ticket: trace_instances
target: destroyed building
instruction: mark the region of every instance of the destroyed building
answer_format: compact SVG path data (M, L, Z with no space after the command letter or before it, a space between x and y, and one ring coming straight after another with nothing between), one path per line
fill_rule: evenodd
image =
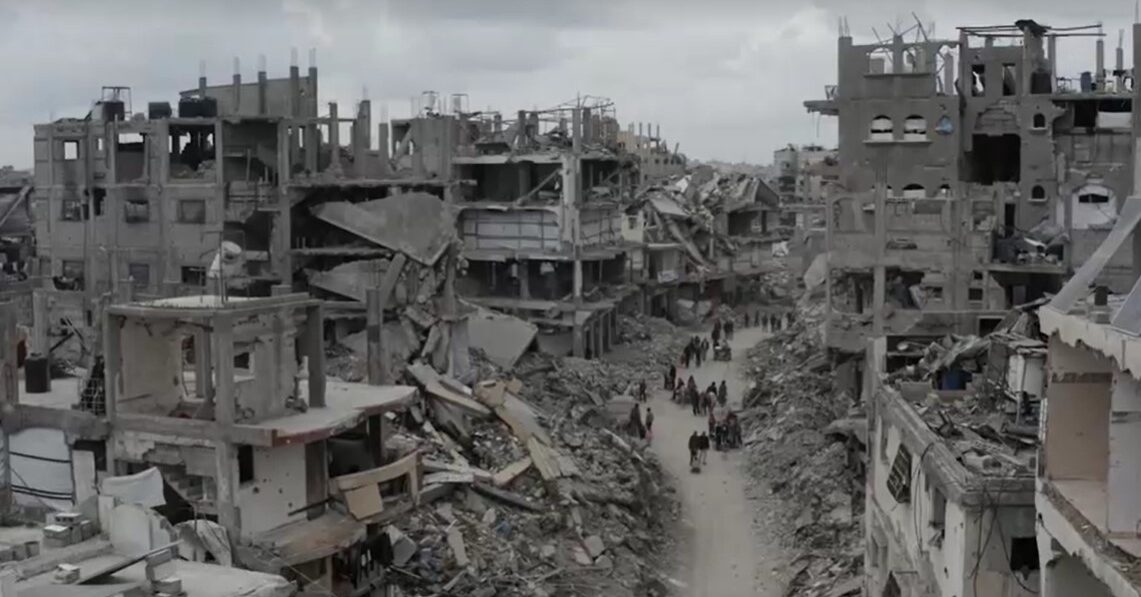
M639 159L639 175L638 186L685 174L688 163L685 156L678 151L679 144L675 143L672 151L666 138L662 137L660 124L638 122L636 132L634 123L629 124L626 131L618 131L618 143L626 152L634 154Z
M380 581L382 565L362 566L359 551L376 541L379 526L405 512L432 488L419 488L419 457L414 453L393 459L383 451L384 414L406 408L419 396L410 386L368 386L325 379L321 302L300 294L261 298L190 296L108 306L103 321L105 342L95 367L81 380L49 380L45 369L24 367L24 387L18 387L14 334L15 313L10 305L0 306L0 365L6 373L0 392L4 407L5 514L82 509L93 499L113 498L154 509L166 523L183 529L217 562L234 560L247 568L282 576L302 586L330 589L334 578L349 578L358 589Z
M1141 293L1136 285L1126 294L1115 294L1098 281L1106 268L1112 268L1118 252L1131 250L1137 256L1141 240L1136 227L1141 218L1141 199L1134 194L1125 201L1117 221L1100 249L1040 311L1042 333L1048 337L1048 380L1041 423L1036 501L1038 549L1043 575L1040 595L1135 596L1141 594L1141 580L1137 573L1141 560L1141 533L1138 529L1141 498L1137 470L1139 432L1136 413L1141 409L1141 365L1138 361L1141 329ZM1134 25L1135 39L1141 31L1141 25Z
M839 176L838 151L817 145L809 145L799 146L791 144L773 152L774 186L784 205L806 203L811 204L822 203L826 192L837 184Z
M1037 320L1034 309L1014 310L990 335L949 338L923 348L920 363L883 375L891 360L885 338L877 338L868 352L868 369L878 372L869 382L865 546L865 587L869 595L1034 595L1039 589L1039 565L1035 538L1034 475L1038 417L1045 390L1045 344L1037 339Z
M638 220L626 238L644 249L632 261L635 276L644 283L645 309L651 313L684 321L700 320L706 314L698 306L726 302L734 305L748 297L756 298L760 275L776 270L773 247L788 238L778 227L781 208L777 194L758 176L717 171L708 166L701 166L686 175L651 185L639 193L636 205L640 208L627 217Z
M827 275L823 276L829 298L828 346L845 355L863 352L865 336L887 336L889 359L902 339L934 339L948 333L986 333L1001 319L1007 308L1034 300L1059 289L1066 275L1093 253L1119 213L1122 200L1131 190L1133 172L1130 115L1135 90L1119 47L1113 68L1106 68L1100 26L1051 28L1028 19L1009 25L960 28L958 39L930 39L922 24L878 43L856 44L844 25L839 40L838 84L826 87L826 99L805 102L809 111L839 118L839 195L830 200ZM1091 70L1071 79L1056 68L1067 37L1097 36L1097 54L1089 57ZM1102 275L1114 288L1129 283L1130 254L1123 251ZM851 360L851 387L858 387L862 358Z

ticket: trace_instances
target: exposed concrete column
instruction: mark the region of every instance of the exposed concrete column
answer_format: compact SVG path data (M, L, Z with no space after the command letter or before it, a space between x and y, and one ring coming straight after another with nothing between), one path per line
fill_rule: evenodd
M308 404L310 408L325 406L325 376L324 369L325 357L323 337L323 310L319 304L307 309L304 336L304 342L305 348L303 352L308 358Z
M1133 196L1141 196L1141 120L1135 112L1132 121L1132 129L1134 146L1133 159ZM1135 77L1141 67L1141 23L1134 23L1132 30L1133 54L1133 72ZM1141 278L1141 235L1135 231L1132 236L1132 270L1134 279ZM1133 84L1133 106L1141 106L1141 86L1135 78ZM1071 202L1066 200L1067 210L1070 210Z
M381 364L383 357L381 342L381 330L383 319L380 302L380 288L368 288L366 292L366 331L367 347L366 356L367 378L368 383L372 385L381 385Z
M1105 68L1105 49L1104 40L1099 37L1096 41L1096 49L1095 66L1096 70L1095 77L1097 91L1104 91L1106 79Z
M517 270L520 286L520 298L524 300L529 300L531 297L530 286L530 269L528 260L517 260Z
M237 453L232 442L232 429L235 418L235 397L233 323L228 315L217 315L213 320L211 338L214 355L213 367L216 374L216 384L214 418L220 436L214 440L215 466L215 476L217 492L216 508L219 523L236 539L240 536L240 524L237 507Z
M885 254L886 236L886 182L883 178L883 168L879 167L879 178L875 185L875 218L874 222L875 240L875 262L873 274L873 335L882 336L884 332L884 312L886 288Z
M1051 84L1051 90L1054 90L1056 84L1057 64L1058 60L1057 47L1057 36L1050 36L1047 38L1048 56L1050 66Z
M593 125L590 108L581 108L581 117L582 137L584 142L589 143L593 142L594 131L592 125Z
M1109 450L1106 494L1107 498L1107 532L1134 535L1141 524L1141 477L1136 472L1141 469L1141 384L1126 372L1117 371L1114 375L1114 381L1111 392L1108 436Z
M955 95L955 56L948 50L944 55L944 94L950 96Z
M0 303L0 405L17 403L19 398L17 378L17 368L16 315L14 306L10 303Z
M38 353L48 358L50 363L48 336L49 316L48 297L45 290L35 289L32 296L33 328L32 344L28 353ZM87 280L87 284L92 283Z
M241 84L240 59L235 56L233 60L232 92L234 100L234 109L235 113L240 113Z
M301 91L297 49L293 48L291 52L291 60L289 72L290 83L289 108L289 113L292 118L292 131L289 148L290 158L290 165L301 163L300 146L303 128L299 122L301 114Z
M258 87L257 97L258 105L258 115L265 115L267 112L267 85L266 58L264 54L259 56L258 63L257 83Z
M596 317L593 324L594 353L593 355L595 359L600 359L604 353L603 340L603 329L602 322L600 317Z
M574 316L575 322L573 323L572 334L572 351L574 356L581 358L585 356L585 332L583 324L577 320L577 312Z
M213 379L211 365L212 354L211 350L210 335L204 330L197 330L193 337L195 352L195 375L196 395L201 399L208 402L214 402Z
M354 168L355 174L359 177L366 177L371 171L371 155L369 154L371 147L371 102L365 98L358 105L357 115L353 127L353 146Z

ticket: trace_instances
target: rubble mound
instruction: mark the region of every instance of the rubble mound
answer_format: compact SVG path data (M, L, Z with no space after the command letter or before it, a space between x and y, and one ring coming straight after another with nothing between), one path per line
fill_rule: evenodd
M767 513L779 526L787 546L799 552L788 572L787 595L846 595L858 592L863 563L862 526L864 473L858 409L846 395L836 395L830 363L818 331L817 312L800 308L793 324L762 341L748 353L748 367L754 385L745 398L742 422L744 430L748 468L753 478L766 479L781 513Z
M512 370L503 370L475 350L471 355L480 380L507 380L477 383L469 396L489 407L496 416L474 418L460 431L454 422L407 432L388 444L403 444L402 451L418 450L455 487L447 497L422 506L390 527L394 554L393 579L404 595L535 596L605 595L638 597L667 594L660 567L671 562L671 529L678 512L675 497L648 445L619 431L621 420L610 416L606 405L643 377L652 388L661 382L662 373L684 342L685 334L663 320L639 317L620 320L621 345L604 360L553 357L535 353L524 355ZM519 415L526 412L534 415L533 425ZM449 379L443 386L455 388Z

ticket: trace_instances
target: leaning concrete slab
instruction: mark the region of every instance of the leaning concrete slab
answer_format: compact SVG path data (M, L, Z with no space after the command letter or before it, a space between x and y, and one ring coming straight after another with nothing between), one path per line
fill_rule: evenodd
M538 330L537 326L517 317L484 309L478 309L468 317L468 331L471 347L480 349L495 364L505 368L513 367L534 340Z
M313 206L312 211L314 216L328 223L382 246L405 253L408 257L422 264L431 265L437 261L455 235L455 209L432 195L424 193L409 193L361 203L329 202Z

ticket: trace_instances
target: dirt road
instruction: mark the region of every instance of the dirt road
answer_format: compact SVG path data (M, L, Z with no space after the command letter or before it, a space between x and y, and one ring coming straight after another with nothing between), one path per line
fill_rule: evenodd
M783 561L782 552L766 529L754 527L754 506L746 496L747 482L743 475L740 451L718 452L710 449L707 462L699 474L690 473L687 441L691 433L708 429L706 419L692 415L690 408L671 403L664 391L659 391L650 405L655 414L653 448L668 472L674 477L683 508L683 532L676 578L687 585L679 593L696 597L779 597L782 588L776 580L776 574ZM747 382L739 377L738 365L743 362L745 352L765 336L760 328L737 330L732 344L732 362L711 361L685 371L684 376L693 375L700 390L713 382L726 381L730 404L739 409Z

